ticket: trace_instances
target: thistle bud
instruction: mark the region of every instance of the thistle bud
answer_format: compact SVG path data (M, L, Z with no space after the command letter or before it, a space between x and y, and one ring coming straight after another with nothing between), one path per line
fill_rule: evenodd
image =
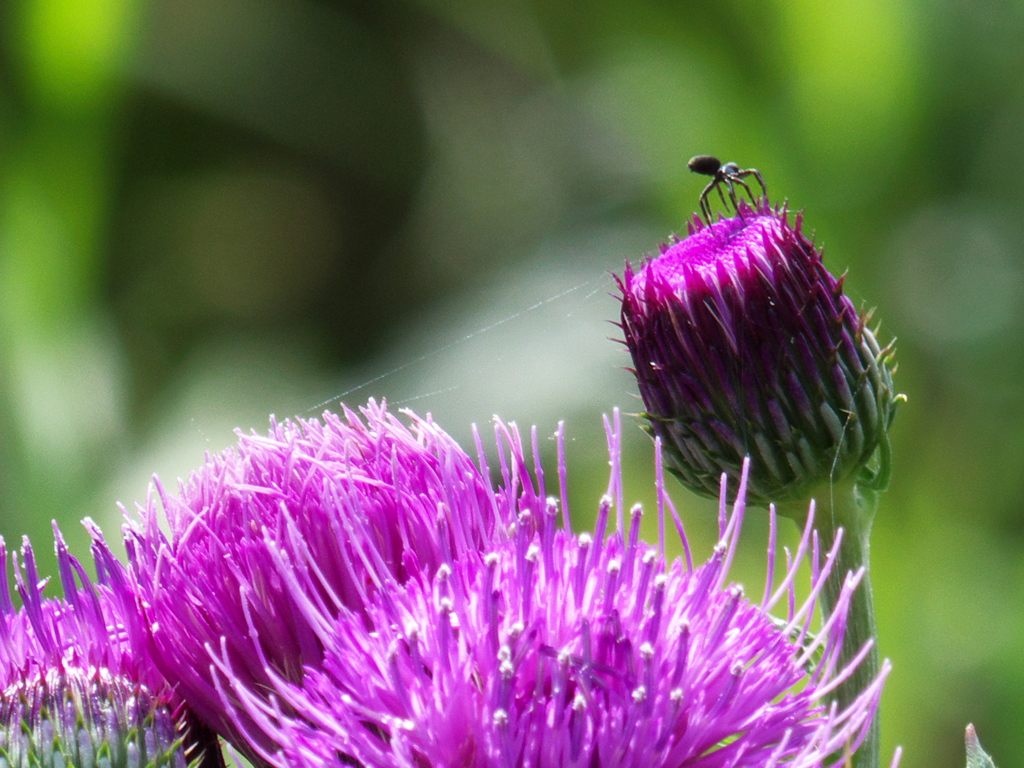
M843 290L843 278L836 278L825 268L820 252L801 230L801 215L790 225L787 211L761 202L755 210L741 203L737 216L706 225L695 215L686 239L672 241L635 273L629 265L618 282L622 293L622 326L651 430L665 445L673 472L692 490L712 498L718 494L721 473L728 473L731 489L738 483L744 456L752 457L747 500L761 504L806 500L821 485L848 479L883 487L888 475L888 431L898 398L892 386L892 345L883 348Z

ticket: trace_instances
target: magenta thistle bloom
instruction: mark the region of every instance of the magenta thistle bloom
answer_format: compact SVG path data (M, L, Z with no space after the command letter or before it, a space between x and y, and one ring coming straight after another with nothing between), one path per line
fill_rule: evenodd
M726 581L744 513L745 473L731 517L727 519L723 487L720 543L707 563L694 569L679 518L671 512L688 556L666 564L665 509L673 510L658 472L660 544L651 546L639 540L640 507L631 509L628 531L622 522L618 429L609 432L613 471L609 495L602 500L594 532L575 535L557 524L558 504L532 485L520 439L514 427L501 427L504 498L515 503L519 519L507 540L495 540L489 547L447 553L438 568L411 570L402 584L380 565L371 570L381 589L357 609L332 607L343 603L291 579L292 600L319 631L325 658L300 681L269 673L271 695L251 687L249 673L236 671L229 652L216 662L224 706L236 707L236 727L259 747L260 758L274 766L355 765L365 768L500 768L518 766L663 767L822 766L830 755L855 750L875 711L889 665L846 709L839 709L831 697L869 649L845 667L837 665L850 597L862 574L848 575L835 609L814 636L810 633L817 597L829 575L839 541L820 566L810 515L798 551L774 586L774 514L768 582L759 605ZM793 580L809 550L813 581L808 599L796 601ZM285 580L291 564L281 557L276 571ZM774 620L768 611L781 605L786 618ZM565 489L564 461L560 460L560 482ZM616 526L608 535L614 505Z
M299 684L323 663L326 629L339 614L369 622L369 605L412 577L429 578L444 564L503 538L515 511L494 494L486 479L460 447L431 421L413 417L410 429L372 400L360 415L346 409L343 419L328 413L323 420L273 423L269 435L240 435L237 448L212 457L173 496L156 484L163 514L152 499L126 527L126 545L162 670L202 718L251 756L272 748L244 718L230 715L215 680L214 662L228 665L248 696L271 690L281 681ZM240 737L240 731L255 739L252 746ZM171 532L160 528L165 518Z
M146 649L146 639L123 568L113 557L94 527L94 554L100 578L94 585L79 562L70 555L55 525L59 571L65 598L45 600L30 543L24 540L21 566L13 552L16 589L23 606L16 609L9 597L6 548L0 537L0 684L0 766L75 766L79 768L145 766L223 766L217 738L198 723L154 666Z
M671 468L688 487L705 495L717 495L719 475L726 472L734 489L745 457L753 458L747 500L757 503L804 501L820 486L853 477L873 487L883 487L888 476L888 432L897 399L890 374L892 347L881 348L849 298L843 294L843 279L833 277L823 265L821 254L801 231L801 217L791 226L785 209L773 209L763 202L756 211L741 203L739 215L707 226L695 215L687 238L670 243L636 272L628 265L619 283L622 294L622 326L651 429L665 442ZM881 453L877 470L866 467L878 449Z

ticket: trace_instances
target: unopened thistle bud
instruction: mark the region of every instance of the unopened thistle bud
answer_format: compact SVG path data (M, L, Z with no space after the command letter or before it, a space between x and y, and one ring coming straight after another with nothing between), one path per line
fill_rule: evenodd
M882 347L843 290L843 278L836 278L823 266L821 253L801 230L801 216L791 225L785 208L773 208L764 200L753 209L740 202L737 216L706 225L695 215L687 237L662 246L660 255L645 262L636 273L628 264L619 282L622 295L621 321L650 426L666 447L673 471L691 490L715 497L722 471L736 487L745 455L753 458L747 500L760 504L805 500L824 484L849 479L878 488L884 486L888 472L888 431L898 397L892 388L892 346Z

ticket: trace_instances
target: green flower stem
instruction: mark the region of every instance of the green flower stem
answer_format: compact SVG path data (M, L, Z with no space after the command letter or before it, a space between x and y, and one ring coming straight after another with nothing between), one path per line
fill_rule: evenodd
M869 566L869 540L879 496L877 491L858 486L851 480L846 483L826 488L818 497L814 526L818 532L823 553L829 551L834 543L837 530L841 527L844 532L837 558L822 593L824 607L829 614L835 607L848 574L864 567L865 573L851 600L838 668L842 668L852 660L870 639L876 640L869 653L854 672L836 691L839 708L847 707L876 677L881 667ZM875 716L865 739L853 760L853 768L878 768L880 761L880 718ZM787 505L783 511L801 524L806 520L806 504L798 514L799 505Z

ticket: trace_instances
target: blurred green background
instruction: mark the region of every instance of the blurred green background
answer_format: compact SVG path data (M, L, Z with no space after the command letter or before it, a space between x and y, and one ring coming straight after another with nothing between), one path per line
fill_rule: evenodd
M803 209L833 271L849 270L848 289L856 303L876 307L883 340L898 336L898 387L910 396L895 424L896 474L879 512L873 551L882 650L896 665L883 702L885 750L904 744L906 768L963 765L963 727L971 720L1001 767L1024 755L1024 387L1022 214L1024 210L1024 4L1015 1L765 0L534 2L255 0L5 0L0 14L0 532L15 546L24 532L49 550L51 517L57 519L80 554L86 550L77 519L91 514L116 538L119 501L143 501L152 472L170 482L233 441L232 428L265 428L268 413L312 416L337 395L354 407L373 395L433 415L461 440L495 412L549 434L561 417L568 421L575 516L583 517L603 490L607 464L599 416L614 406L638 409L616 327L611 272L684 227L704 180L686 172L688 157L706 152L762 170L774 198ZM650 447L638 428L627 422L631 496L650 499ZM703 554L714 540L711 507L675 492ZM763 570L763 516L754 516L741 577Z

